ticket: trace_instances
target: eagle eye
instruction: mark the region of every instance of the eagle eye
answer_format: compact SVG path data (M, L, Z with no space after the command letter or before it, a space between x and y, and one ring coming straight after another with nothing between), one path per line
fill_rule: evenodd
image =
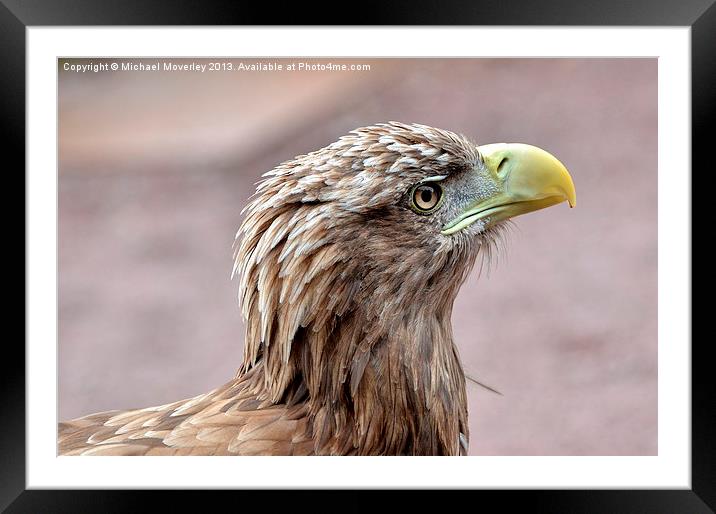
M435 210L440 205L442 197L442 189L437 183L421 183L413 188L411 196L411 205L416 212L420 214L428 214Z

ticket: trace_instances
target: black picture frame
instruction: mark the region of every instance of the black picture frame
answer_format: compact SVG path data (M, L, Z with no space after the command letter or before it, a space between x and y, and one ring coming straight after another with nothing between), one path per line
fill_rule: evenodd
M458 2L425 0L417 2L391 4L363 2L349 19L337 16L326 24L362 24L383 25L406 24L452 25L542 25L687 26L691 28L692 88L692 169L713 172L709 127L714 125L716 70L716 5L713 0L661 0L578 2L567 0L543 0L528 2ZM34 26L185 25L281 25L289 22L315 25L328 10L296 3L279 7L272 4L169 1L129 1L115 2L84 0L0 0L0 113L4 165L12 158L18 168L25 168L25 102L26 28ZM716 508L716 427L714 381L710 373L709 338L692 339L692 488L688 490L599 490L469 491L452 494L478 494L478 501L493 500L506 509L523 506L538 512L714 512ZM243 509L253 500L265 501L266 492L226 491L132 491L26 490L25 401L25 350L18 338L5 338L1 373L0 508L12 512L118 512L150 510L150 504L159 501L165 511L174 505L186 507L195 502L207 508L206 495L240 495ZM372 494L356 491L347 492L350 498L330 499L339 492L321 492L321 500L315 500L316 491L271 492L271 502L286 499L295 507L317 501L342 505L341 510L375 508ZM426 504L425 491L412 491L401 501L404 509ZM19 177L16 167L3 167L8 177ZM459 505L460 498L453 495L451 505ZM20 195L20 188L11 188L12 195ZM5 207L6 220L11 220L9 207Z

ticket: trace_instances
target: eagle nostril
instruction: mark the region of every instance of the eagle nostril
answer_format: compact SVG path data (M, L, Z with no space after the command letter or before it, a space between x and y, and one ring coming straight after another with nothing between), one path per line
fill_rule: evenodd
M497 171L498 175L503 175L506 171L506 166L508 159L508 157L503 157L497 167Z

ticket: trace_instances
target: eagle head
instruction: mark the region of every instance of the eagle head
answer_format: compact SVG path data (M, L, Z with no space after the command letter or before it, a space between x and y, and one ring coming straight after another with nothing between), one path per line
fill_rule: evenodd
M490 247L509 218L567 201L573 207L576 199L574 184L564 165L546 151L525 144L492 144L478 146L459 134L423 125L392 122L356 129L326 147L283 163L265 174L247 208L237 236L234 270L240 274L239 299L246 325L244 362L238 374L254 374L255 388L270 402L283 402L298 394L309 403L314 424L325 427L325 440L335 444L365 444L373 430L393 435L380 441L384 451L414 452L419 440L434 453L457 453L460 437L467 437L465 383L449 325L453 302L482 248ZM342 431L350 434L345 441L335 439Z

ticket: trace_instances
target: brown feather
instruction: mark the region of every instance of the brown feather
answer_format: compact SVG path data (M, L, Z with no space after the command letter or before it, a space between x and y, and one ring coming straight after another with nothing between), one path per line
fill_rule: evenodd
M452 304L483 243L496 237L495 229L481 232L477 227L447 237L439 234L437 222L406 209L404 199L411 186L428 176L450 176L459 184L464 172L483 165L475 145L460 135L432 127L391 123L357 129L327 147L281 164L267 174L245 210L245 218L236 237L234 271L240 275L238 299L246 322L244 360L235 378L217 389L191 399L146 409L95 414L60 424L58 440L60 454L81 455L466 455L468 438L465 378L452 337L450 322Z

